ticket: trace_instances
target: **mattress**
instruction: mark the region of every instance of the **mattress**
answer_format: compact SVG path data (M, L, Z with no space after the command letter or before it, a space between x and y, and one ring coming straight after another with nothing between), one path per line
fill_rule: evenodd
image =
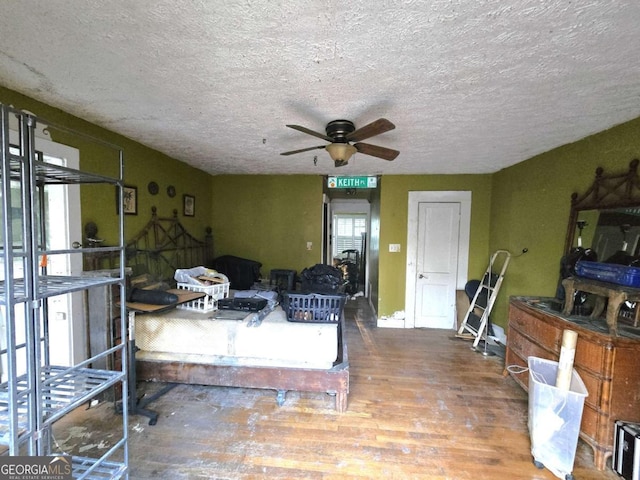
M195 363L222 365L330 369L336 360L338 353L338 335L337 324L324 323L289 323L282 308L277 307L256 326L251 326L252 313L233 319L225 318L225 312L205 313L175 309L158 314L135 315L135 341L139 350L136 354L136 359L154 361L180 361Z

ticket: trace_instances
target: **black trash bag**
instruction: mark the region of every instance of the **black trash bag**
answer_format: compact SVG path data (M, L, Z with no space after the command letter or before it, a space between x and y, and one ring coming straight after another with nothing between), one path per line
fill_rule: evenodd
M343 273L337 268L329 265L321 264L317 264L312 267L303 269L300 275L301 283L301 287L304 292L311 293L339 293L344 287L344 283Z
M637 266L637 258L622 250L619 250L612 255L603 262L605 263L614 264L626 266Z
M575 267L580 260L597 262L597 253L590 248L574 247L569 253L561 258L560 267L560 280L557 287L556 294L556 298L561 301L565 300L566 294L562 282L563 279L576 275ZM589 296L583 292L579 291L575 293L574 306L578 307L585 303Z

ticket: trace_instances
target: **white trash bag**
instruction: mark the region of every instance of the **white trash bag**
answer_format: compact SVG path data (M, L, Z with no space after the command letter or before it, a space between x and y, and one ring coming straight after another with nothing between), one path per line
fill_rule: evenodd
M203 277L209 277L212 281L216 281L220 283L228 283L228 278L223 274L219 273L215 270L201 266L185 269L176 269L174 276L174 279L179 283L203 286Z

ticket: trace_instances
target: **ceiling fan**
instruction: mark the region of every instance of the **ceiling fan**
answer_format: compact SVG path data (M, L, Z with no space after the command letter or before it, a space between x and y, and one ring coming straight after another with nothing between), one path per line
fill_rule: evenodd
M392 149L361 142L360 141L386 132L394 129L395 125L386 119L381 118L356 130L354 123L347 120L335 120L328 123L325 129L326 135L298 125L285 125L288 127L331 142L327 145L322 145L281 153L281 155L290 155L317 149L326 149L335 163L336 167L347 165L352 155L357 152L390 161L394 160L400 152ZM352 146L351 142L356 142Z

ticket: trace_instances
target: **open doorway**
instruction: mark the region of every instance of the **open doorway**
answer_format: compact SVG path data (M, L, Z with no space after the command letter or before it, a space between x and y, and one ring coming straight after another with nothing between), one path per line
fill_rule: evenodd
M368 176L364 177L323 177L323 237L322 260L323 264L347 263L347 279L352 272L351 278L357 277L357 283L350 286L354 296L362 296L366 298L373 311L377 312L378 289L379 243L381 176Z
M342 270L346 283L345 290L348 295L364 295L364 285L366 285L366 278L365 263L367 247L368 215L363 213L333 213L333 243L332 259L334 265Z
M330 241L328 243L327 257L331 259L331 263L342 271L345 279L345 293L354 296L367 296L368 274L368 254L370 215L370 204L365 200L355 200L336 199L331 201Z
M82 293L76 292L50 297L46 301L47 323L41 309L40 330L43 334L42 341L50 346L45 350L49 363L62 366L70 366L86 358L84 346L84 317L82 305ZM38 242L39 248L62 251L71 249L72 242L81 240L80 213L80 189L78 185L54 184L45 186L37 186L35 195L39 204L45 203L43 208L39 208L34 217L44 235ZM41 130L35 130L35 148L38 161L77 169L79 164L79 153L77 149L53 142L48 137L48 133ZM5 246L12 245L16 251L24 251L23 224L21 217L23 185L19 180L11 180L11 207L14 211L13 225L14 239L2 239ZM48 274L65 276L82 274L82 259L81 255L57 254L42 258L42 268L46 266ZM27 325L27 314L25 308L16 308L14 324L17 345L25 345L28 330ZM24 278L24 266L22 258L18 255L14 258L13 273L15 279ZM27 372L26 357L21 354L16 361L18 375ZM12 125L9 131L11 143L15 145L18 140L17 127ZM0 331L5 331L7 315L1 307L0 312ZM6 359L4 356L0 364L1 380L6 380ZM4 267L0 271L0 280L4 281ZM18 154L17 147L10 147L11 153ZM0 350L4 352L7 346L0 342ZM40 216L40 211L46 212L44 216ZM1 258L0 265L5 261ZM0 338L5 339L4 333Z

